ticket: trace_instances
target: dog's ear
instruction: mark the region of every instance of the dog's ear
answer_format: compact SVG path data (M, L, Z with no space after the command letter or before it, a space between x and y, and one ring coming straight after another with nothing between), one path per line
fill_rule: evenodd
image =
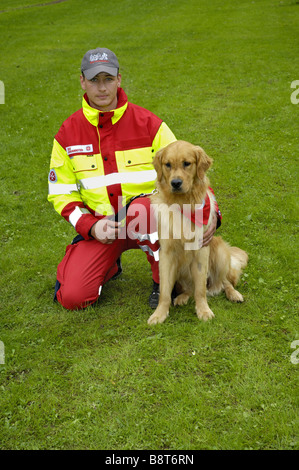
M203 180L206 172L209 169L213 162L212 158L210 158L200 146L196 146L195 148L197 161L197 175L199 179Z
M153 161L153 164L157 174L157 180L159 183L162 179L162 161L163 149L160 149L156 154Z

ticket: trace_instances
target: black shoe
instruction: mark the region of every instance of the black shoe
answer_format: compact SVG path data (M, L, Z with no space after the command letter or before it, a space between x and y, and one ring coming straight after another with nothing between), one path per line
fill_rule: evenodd
M121 258L119 257L116 262L117 266L118 266L118 270L116 274L113 276L112 276L111 280L114 280L118 278L122 273L122 269Z
M149 306L153 309L157 308L159 301L159 295L160 293L159 288L159 284L154 281L153 282L153 287L151 295L149 297Z
M53 300L54 302L58 302L57 297L57 293L61 286L61 285L57 279L56 282L54 292L54 296Z
M172 304L174 304L174 302L175 298L179 295L178 294L176 290L176 285L174 285L171 295Z
M160 290L159 289L159 284L153 281L153 289L151 294L149 298L149 304L152 309L157 308L159 301ZM174 287L172 291L171 296L172 303L174 303L174 301L178 294L177 294L175 286Z

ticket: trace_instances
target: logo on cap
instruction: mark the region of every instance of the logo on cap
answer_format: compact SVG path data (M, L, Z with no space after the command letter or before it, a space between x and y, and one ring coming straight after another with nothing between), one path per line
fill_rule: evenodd
M101 53L103 54L98 53L96 54L91 54L89 59L90 61L90 63L99 62L107 62L109 61L107 53Z

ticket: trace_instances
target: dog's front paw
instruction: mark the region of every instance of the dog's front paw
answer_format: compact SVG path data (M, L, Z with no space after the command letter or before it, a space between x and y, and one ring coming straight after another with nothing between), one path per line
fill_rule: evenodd
M160 311L162 310L158 307L155 311L149 318L147 323L150 325L154 325L156 324L163 323L168 316L169 315L169 311Z
M206 306L198 308L197 306L196 309L197 316L200 320L207 321L215 317L215 316L211 309L210 309L207 304Z

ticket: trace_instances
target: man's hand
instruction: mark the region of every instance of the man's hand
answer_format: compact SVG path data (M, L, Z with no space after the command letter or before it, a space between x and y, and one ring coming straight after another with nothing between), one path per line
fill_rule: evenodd
M93 225L90 232L92 237L104 244L111 244L116 239L117 239L120 233L120 228L121 222L116 222L107 218L103 218L97 222Z
M204 233L203 238L202 246L208 246L208 245L211 241L216 230L217 224L217 217L215 213L214 213L212 217L211 225L210 226L206 232Z

